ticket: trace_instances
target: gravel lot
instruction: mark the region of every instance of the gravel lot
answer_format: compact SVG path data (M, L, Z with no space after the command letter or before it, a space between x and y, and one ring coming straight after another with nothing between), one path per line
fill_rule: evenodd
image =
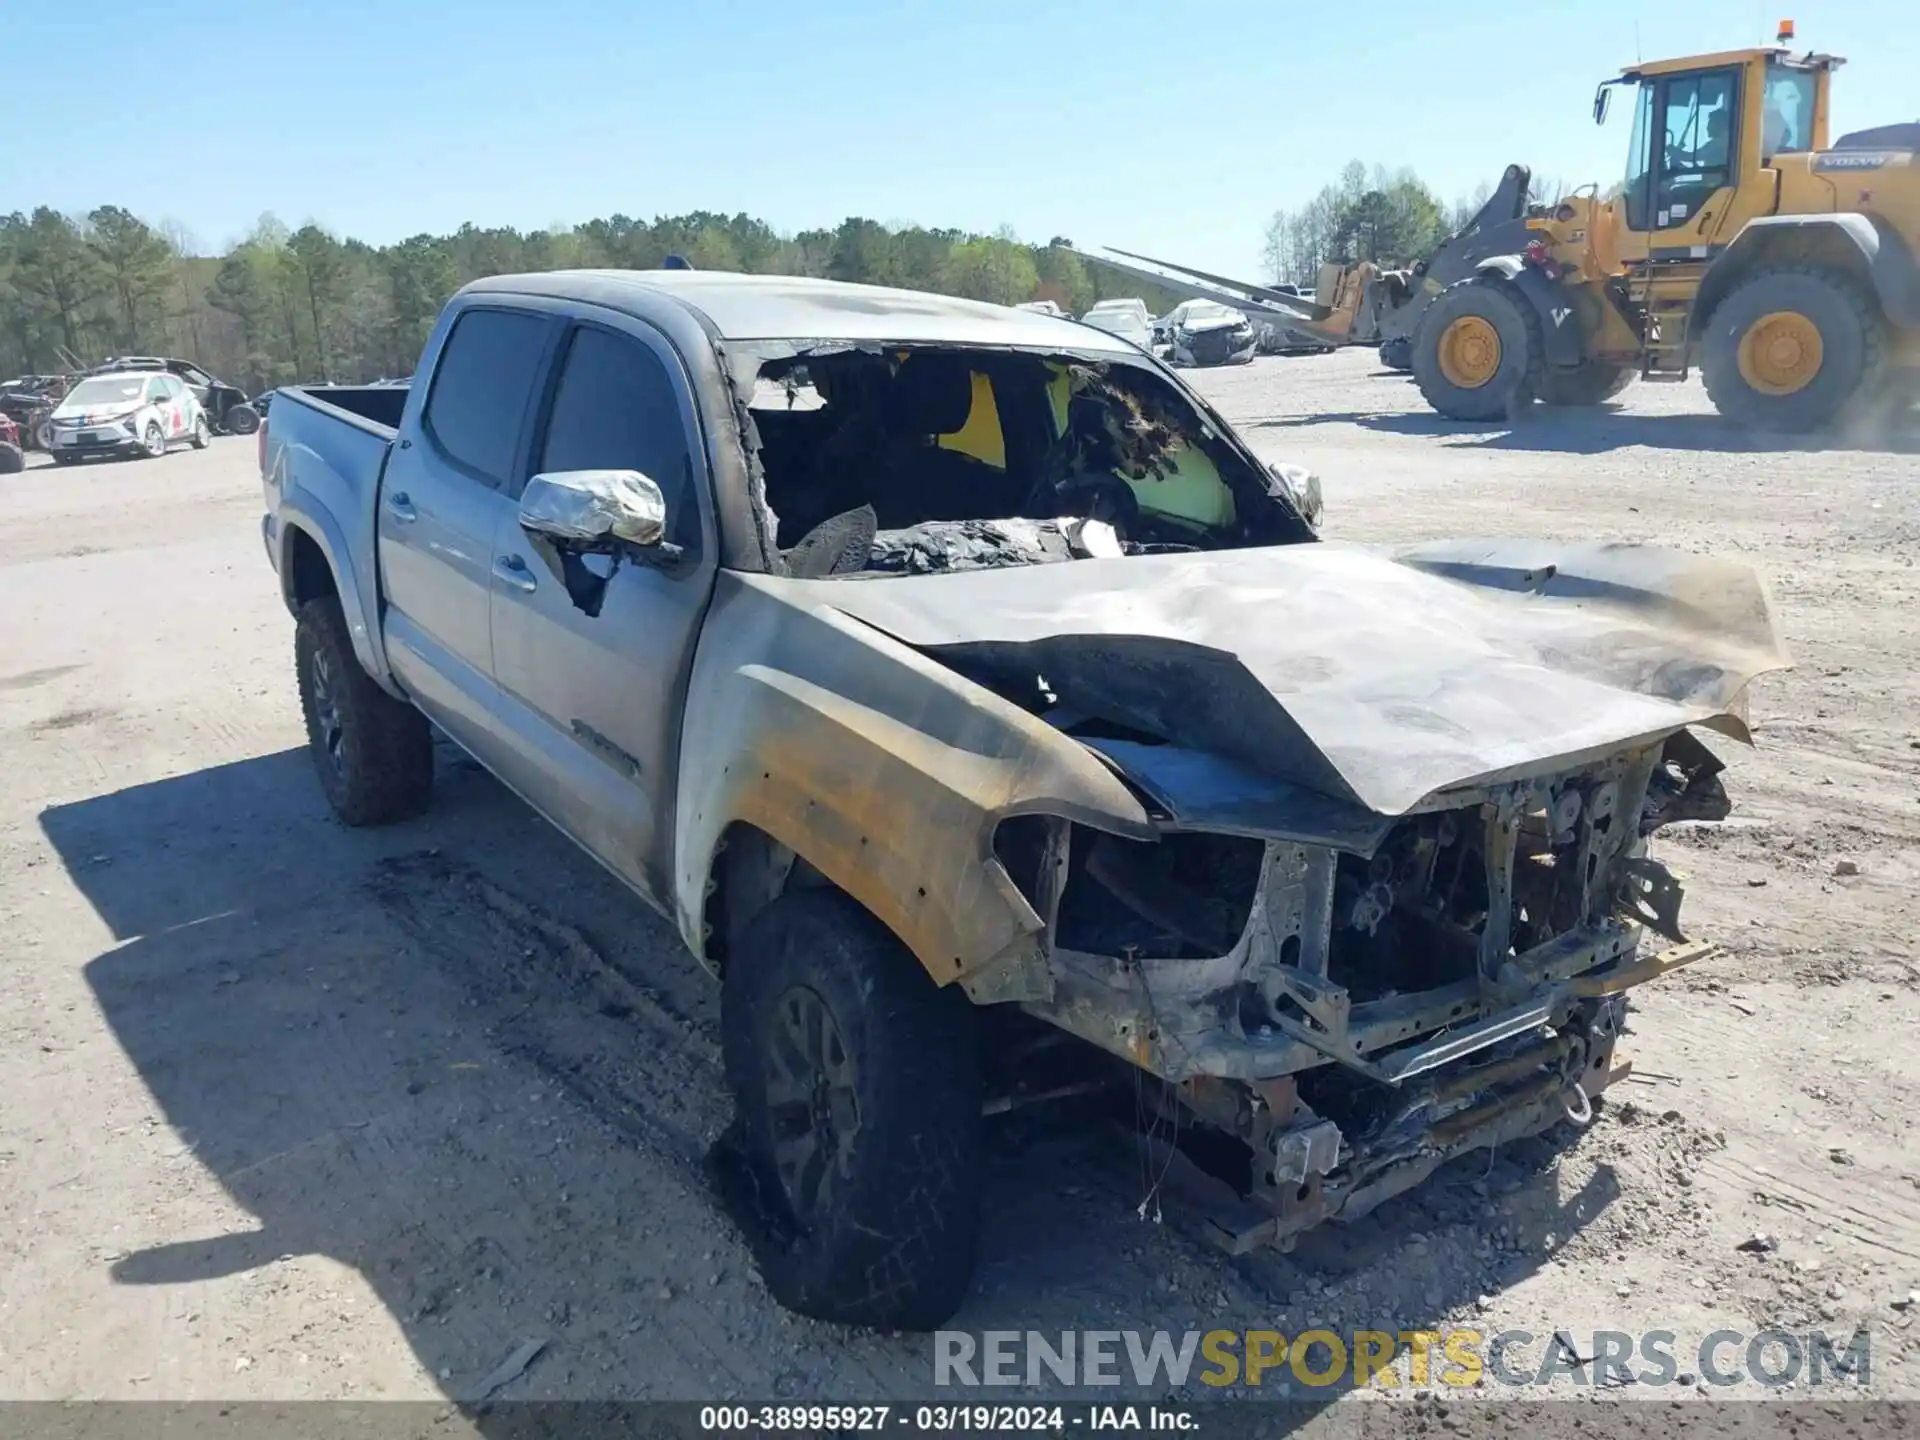
M902 1398L933 1392L929 1340L848 1333L776 1311L710 1184L705 1154L728 1116L717 1065L716 994L664 926L483 773L448 754L434 812L394 831L351 833L329 819L303 750L285 615L258 540L254 442L230 438L161 461L0 476L0 1330L0 1398L466 1398L523 1341L546 1346L503 1397ZM1733 754L1734 822L1675 833L1660 849L1691 877L1689 917L1731 953L1644 993L1627 1046L1639 1069L1591 1128L1458 1165L1360 1225L1311 1235L1292 1254L1229 1259L1203 1246L1174 1213L1143 1222L1138 1167L1106 1136L1033 1124L995 1143L981 1281L960 1329L1474 1328L1568 1333L1584 1353L1594 1330L1676 1331L1682 1376L1659 1397L1695 1396L1689 1348L1712 1330L1870 1333L1872 1395L1920 1396L1920 1155L1914 1129L1920 991L1920 429L1820 452L1733 441L1694 385L1629 390L1624 408L1486 429L1435 421L1406 382L1358 351L1201 373L1195 378L1267 455L1304 461L1323 475L1332 537L1365 540L1486 534L1624 538L1748 555L1770 575L1799 668L1755 687L1758 750Z

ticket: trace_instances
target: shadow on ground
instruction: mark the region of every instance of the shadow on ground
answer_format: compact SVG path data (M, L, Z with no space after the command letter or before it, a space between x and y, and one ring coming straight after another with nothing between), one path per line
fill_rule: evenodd
M1553 410L1537 406L1515 423L1454 421L1429 413L1329 412L1249 421L1247 429L1293 429L1332 424L1352 424L1375 432L1439 438L1450 442L1448 448L1491 449L1573 454L1597 454L1638 447L1673 451L1793 455L1837 451L1920 454L1920 413L1910 413L1870 431L1801 437L1769 435L1740 429L1713 415L1632 413L1614 404L1586 410Z
M180 1138L257 1224L234 1234L175 1234L112 1264L120 1285L189 1285L318 1253L357 1268L402 1329L420 1364L455 1399L478 1401L481 1378L530 1338L548 1347L502 1398L933 1397L929 1338L851 1333L778 1314L711 1189L705 1153L728 1118L714 1043L717 994L664 924L470 763L448 757L431 817L387 832L345 831L325 814L304 754L290 750L45 810L41 823L79 886L123 942L90 963L86 974L107 1022ZM1131 1149L1098 1132L1026 1119L993 1146L979 1289L954 1325L990 1329L1428 1328L1444 1313L1535 1271L1548 1247L1611 1205L1619 1189L1604 1166L1578 1193L1564 1194L1546 1141L1460 1162L1359 1225L1309 1235L1293 1255L1231 1261L1199 1243L1180 1223L1146 1224ZM1513 1239L1458 1273L1407 1266L1409 1232L1478 1243L1495 1208L1512 1217Z

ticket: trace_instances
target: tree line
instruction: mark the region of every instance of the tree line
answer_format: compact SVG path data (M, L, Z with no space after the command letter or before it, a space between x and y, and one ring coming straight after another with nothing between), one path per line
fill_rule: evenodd
M1491 182L1483 182L1472 195L1446 206L1410 169L1369 168L1357 159L1346 165L1337 179L1300 208L1275 212L1266 229L1262 256L1270 274L1284 282L1313 285L1322 264L1372 261L1389 268L1409 265L1429 255L1444 239L1464 227L1492 194ZM1534 176L1529 199L1540 204L1565 193L1560 181Z
M269 214L222 255L206 256L185 232L156 227L120 207L108 205L74 216L46 207L0 216L0 376L57 372L127 352L182 355L249 391L300 381L352 382L408 374L442 305L461 284L491 274L571 268L654 268L676 253L699 269L807 275L940 292L1006 304L1049 298L1077 315L1102 297L1139 296L1158 314L1180 297L1082 260L1064 237L1029 245L1006 231L991 235L849 218L837 226L784 235L754 217L703 212L641 220L618 214L573 226L531 231L466 224L450 235L419 234L385 247L341 237L312 222L292 230ZM1410 171L1371 170L1356 162L1306 207L1274 216L1265 254L1269 276L1308 283L1325 259L1418 259L1478 204L1470 200L1447 211Z
M619 214L568 228L533 231L465 225L451 235L420 234L386 247L338 236L312 222L292 231L270 215L222 256L199 257L187 236L164 233L119 207L105 206L79 217L46 208L0 216L0 379L23 373L54 373L120 353L180 354L249 391L299 381L352 382L408 374L443 303L463 283L493 274L573 268L654 268L674 254L700 269L805 275L929 290L1006 304L1048 298L1077 314L1106 296L1141 294L1141 284L1114 273L1092 273L1063 237L1042 245L949 229L893 228L863 217L786 237L752 216L700 212L645 221ZM1161 293L1148 301L1164 308L1178 297Z

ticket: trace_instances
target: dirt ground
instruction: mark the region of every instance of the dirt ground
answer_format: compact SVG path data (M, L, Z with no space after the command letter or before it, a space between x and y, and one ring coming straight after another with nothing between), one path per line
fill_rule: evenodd
M710 1181L705 1154L729 1115L716 1061L717 994L662 924L481 771L448 753L431 815L391 831L350 832L330 820L302 747L287 617L259 542L254 442L229 438L160 460L0 478L0 1398L465 1398L523 1342L546 1344L501 1397L895 1399L933 1395L931 1340L860 1334L793 1318L772 1306ZM1688 917L1729 954L1643 992L1627 1044L1638 1069L1594 1123L1456 1165L1360 1225L1311 1235L1291 1254L1229 1259L1203 1245L1167 1200L1157 1225L1134 1160L1102 1132L1032 1123L995 1139L979 1288L954 1327L969 1330L1305 1328L1565 1331L1586 1359L1596 1330L1676 1332L1682 1374L1660 1397L1703 1395L1688 1348L1713 1330L1871 1335L1871 1395L1919 1396L1920 1078L1920 430L1818 452L1730 438L1695 385L1629 390L1624 407L1489 429L1438 422L1366 352L1350 352L1196 375L1263 454L1305 462L1323 476L1331 537L1372 541L1486 533L1635 539L1751 557L1770 577L1799 668L1755 687L1756 751L1732 750L1733 821L1670 833L1658 849L1691 876Z

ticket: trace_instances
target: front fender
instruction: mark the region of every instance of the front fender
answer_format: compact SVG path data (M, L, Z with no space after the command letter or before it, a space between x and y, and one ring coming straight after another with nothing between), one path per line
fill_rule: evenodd
M1006 960L1044 966L1040 918L993 854L993 830L1006 816L1044 812L1141 839L1153 834L1140 800L1082 745L927 657L826 605L798 603L780 579L722 571L697 654L687 700L676 809L676 916L687 944L706 961L705 904L719 840L734 823L751 825L792 851L890 927L939 983L964 982Z
M1583 325L1569 295L1521 255L1501 255L1482 261L1476 274L1497 276L1515 288L1532 306L1539 319L1545 347L1545 360L1549 366L1559 369L1577 368L1587 359Z

